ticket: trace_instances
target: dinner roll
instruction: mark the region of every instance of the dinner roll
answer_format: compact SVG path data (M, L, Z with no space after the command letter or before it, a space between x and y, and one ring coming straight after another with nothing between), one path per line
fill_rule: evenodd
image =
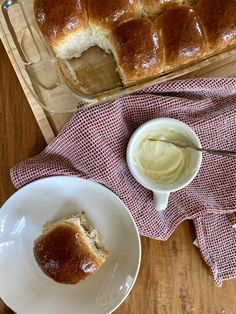
M232 44L236 44L236 0L198 0L196 8L199 15L203 24L209 46L212 51L216 51L225 47Z
M69 59L80 56L83 51L94 45L94 43L91 35L91 31L88 24L88 20L86 8L86 0L35 0L34 5L35 15L37 23L48 44L52 47L57 57L61 59Z
M121 77L122 77L124 84L131 84L162 72L163 68L163 52L157 30L151 21L143 18L130 20L116 27L113 31L110 38L112 47L112 51L115 57Z
M104 49L108 52L110 49L110 44L107 37L111 32L114 27L123 22L130 19L134 18L141 17L141 5L140 0L114 0L116 1L108 0L87 0L88 11L89 21L93 35L94 40L96 41L97 45Z
M43 234L36 239L34 243L34 256L39 266L46 275L58 283L69 284L75 284L98 271L104 262L108 253L103 246L98 236L97 232L88 221L84 213L79 213L79 214L70 218L62 219L55 223L45 226Z
M183 0L142 0L143 8L144 11L146 15L148 15L153 16L158 14L162 11L166 4L182 4L183 2Z
M68 60L79 56L90 47L96 45L108 52L113 53L124 85L129 85L181 66L200 59L206 55L236 43L236 0L113 0L35 0L34 6L36 21L43 35L59 59L63 59L60 64Z
M160 29L164 52L164 58L165 70L168 70L198 59L202 57L206 54L207 48L206 42L199 19L197 15L192 8L186 5L181 6L177 5L172 7L168 7L155 21L158 28Z

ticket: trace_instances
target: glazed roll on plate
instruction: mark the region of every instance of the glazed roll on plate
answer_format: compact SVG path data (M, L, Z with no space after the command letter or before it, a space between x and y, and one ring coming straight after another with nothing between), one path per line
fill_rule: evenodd
M45 226L42 234L35 240L34 245L33 252L38 265L45 274L56 282L66 284L75 284L91 275L95 274L105 262L108 253L101 242L96 229L94 229L83 212L81 212L76 215L68 218L62 219L52 224L49 224Z
M161 36L161 40L163 44L164 50L164 57L165 71L174 68L178 67L182 65L198 59L204 57L207 51L207 46L205 38L199 18L195 12L192 8L186 5L181 6L177 5L175 6L167 7L165 11L155 20L156 25L160 32Z
M206 35L209 46L212 51L216 51L225 47L232 44L236 44L236 0L198 0L196 8L198 13L201 19Z
M74 57L79 57L83 51L93 45L93 41L91 36L91 32L89 27L86 6L86 0L55 0L51 1L45 0L35 0L34 5L35 16L38 25L43 35L48 43L52 48L59 59L70 59Z
M119 72L125 85L129 85L138 81L146 79L163 71L163 49L160 42L160 38L157 29L151 21L143 18L130 20L116 27L113 31L110 38L113 53L116 60Z

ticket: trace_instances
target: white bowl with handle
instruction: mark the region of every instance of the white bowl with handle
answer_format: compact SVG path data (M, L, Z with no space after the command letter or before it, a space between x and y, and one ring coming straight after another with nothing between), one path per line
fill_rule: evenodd
M154 203L157 210L162 210L166 209L168 203L168 199L171 192L177 191L185 187L192 182L192 181L196 176L200 168L202 160L202 153L191 149L189 153L188 162L182 174L176 181L171 184L165 184L156 182L147 177L139 168L137 164L136 153L137 146L140 142L143 139L153 132L158 132L158 130L164 130L164 129L176 131L178 134L182 134L185 140L187 139L188 143L201 148L201 144L199 139L195 132L187 125L181 121L175 119L167 118L158 118L149 121L142 125L134 132L129 141L127 148L127 163L130 170L134 178L143 186L153 192Z

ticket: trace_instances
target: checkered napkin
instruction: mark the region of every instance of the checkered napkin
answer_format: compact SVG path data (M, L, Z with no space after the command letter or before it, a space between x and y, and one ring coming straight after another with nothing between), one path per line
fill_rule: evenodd
M94 180L106 186L118 195L124 202L131 212L142 235L161 240L166 240L180 223L187 219L193 220L201 252L205 261L211 268L216 284L220 286L223 280L236 277L236 231L234 227L236 220L236 160L228 157L215 156L204 154L202 166L198 175L190 185L179 191L171 193L167 209L162 212L155 210L151 192L137 183L128 170L125 157L127 144L132 133L142 124L151 119L159 117L169 117L178 119L188 124L199 136L203 147L223 149L236 149L236 79L203 79L187 81L173 81L162 84L99 106L77 112L52 143L40 154L15 166L11 171L12 182L19 188L39 178L56 175L69 175Z

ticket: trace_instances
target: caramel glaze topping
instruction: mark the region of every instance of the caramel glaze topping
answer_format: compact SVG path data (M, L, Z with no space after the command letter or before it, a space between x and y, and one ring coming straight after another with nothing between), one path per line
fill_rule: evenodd
M236 0L199 0L196 7L205 29L206 35L211 48L221 48L221 45L226 46L226 45L236 43Z
M118 0L120 1L114 0L88 0L88 14L91 21L99 26L102 26L109 29L115 26L119 23L123 22L129 19L141 16L141 5L140 0Z
M66 35L72 31L81 28L79 27L87 26L88 22L87 19L86 4L86 0L53 0L53 4L50 0L35 0L34 6L35 14L36 19L39 27L46 38L48 42L52 44L59 40L65 35Z
M122 24L113 30L112 36L112 40L116 48L117 52L117 56L119 60L119 65L125 73L126 78L129 80L129 77L135 80L143 77L141 76L150 75L160 72L162 66L163 52L160 46L159 36L155 27L153 23L145 19L136 19L130 20Z
M77 227L64 223L56 227L36 240L34 247L34 255L38 264L44 273L51 278L60 283L70 284L74 284L85 278L99 269L99 265L95 261L96 257L87 250L87 245L81 239Z
M160 18L157 22L161 30L161 39L163 43L164 49L164 61L166 66L175 67L183 64L204 56L206 52L207 48L205 37L200 24L198 16L195 13L190 7L186 6L173 6L166 10L161 14Z

